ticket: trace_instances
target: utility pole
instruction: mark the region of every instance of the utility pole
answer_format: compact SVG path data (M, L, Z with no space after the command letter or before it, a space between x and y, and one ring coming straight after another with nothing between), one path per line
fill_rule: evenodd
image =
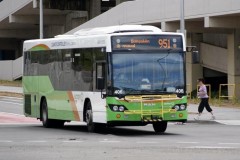
M40 8L39 11L40 9L40 14L39 12L40 16L40 23L39 24L40 28L39 26L40 30L40 39L43 39L43 0L39 0L40 6L39 4Z
M184 34L185 34L185 29L184 14L184 0L180 0L180 32Z

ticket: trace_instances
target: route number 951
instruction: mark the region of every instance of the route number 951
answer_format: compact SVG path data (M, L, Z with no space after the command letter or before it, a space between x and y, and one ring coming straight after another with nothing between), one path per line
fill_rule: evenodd
M159 39L158 41L160 48L171 48L171 46L170 39Z

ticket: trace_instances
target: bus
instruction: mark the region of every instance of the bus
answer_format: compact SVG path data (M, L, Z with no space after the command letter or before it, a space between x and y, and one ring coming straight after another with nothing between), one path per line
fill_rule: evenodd
M183 122L187 121L186 71L185 57L186 49L184 35L180 33L175 33L163 32L157 27L145 25L123 25L79 30L71 35L60 35L47 39L28 40L24 42L23 48L24 62L23 88L24 92L24 114L28 117L34 117L41 120L44 127L63 127L65 122L75 121L84 122L87 126L88 132L94 132L100 129L104 126L141 126L152 124L153 130L157 133L161 133L166 131L168 122Z

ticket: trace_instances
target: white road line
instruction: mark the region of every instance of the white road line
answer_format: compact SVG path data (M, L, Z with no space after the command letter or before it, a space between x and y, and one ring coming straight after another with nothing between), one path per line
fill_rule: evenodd
M0 123L0 126L5 126L18 125L16 126L25 125L33 125L42 124L40 122L32 123L22 122L18 122L20 123Z
M12 143L14 141L6 140L0 140L0 143Z
M177 142L175 143L184 144L198 144L200 142Z
M68 141L61 141L64 143L83 143L83 141L70 140Z
M240 145L240 143L217 143L220 145Z
M3 114L7 114L15 116L17 116L26 117L24 115L20 114L11 113L7 112L0 112L0 114L3 113Z
M31 141L25 141L28 143L46 143L48 141L42 140L35 140Z
M227 125L240 125L240 120L216 120L216 122Z
M6 98L0 100L1 101L10 102L14 102L23 103L23 101L22 100L12 99L4 99Z
M103 140L105 141L98 141L101 143L119 143L121 141L109 141Z
M135 143L142 144L156 144L160 142L146 142L142 141L144 142L137 142Z
M21 103L17 103L11 102L1 101L0 99L0 102L9 104L20 105L24 105Z
M16 99L23 100L23 98L13 97L4 96L0 96L0 98L12 99Z
M192 146L188 147L184 147L184 148L189 149L234 149L237 147L228 147L214 146Z

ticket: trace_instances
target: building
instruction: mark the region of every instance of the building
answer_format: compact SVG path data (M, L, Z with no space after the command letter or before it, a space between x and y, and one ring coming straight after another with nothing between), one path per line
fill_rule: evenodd
M0 3L0 79L9 80L14 80L22 77L22 45L24 40L31 39L35 39L39 38L39 0L1 0ZM108 1L100 0L43 0L44 24L44 38L54 37L56 35L63 34L68 31L76 27L110 9L125 0L112 0Z
M199 56L193 55L187 52L187 81L192 87L192 89L196 89L196 80L200 77L204 77L212 85L213 89L217 90L220 83L236 84L240 84L240 65L238 62L240 59L240 1L232 0L185 0L185 21L187 45L197 46L199 52ZM113 25L130 24L148 24L156 26L160 28L164 31L176 32L180 27L180 0L142 0L128 1L124 2L120 0L68 0L68 5L61 3L53 3L58 0L46 0L44 5L45 21L44 32L46 37L51 37L55 35L64 33L71 34L79 29ZM38 22L38 4L37 0L3 0L0 4L0 35L1 39L0 48L1 52L7 52L6 57L11 57L10 59L14 59L21 56L21 44L24 39L37 38L39 25ZM229 94L233 94L233 90L230 86L228 89ZM82 4L77 9L74 1ZM240 98L240 90L236 89L236 93ZM5 6L9 6L12 10L7 11ZM8 55L16 54L14 57ZM0 71L0 79L2 76Z

